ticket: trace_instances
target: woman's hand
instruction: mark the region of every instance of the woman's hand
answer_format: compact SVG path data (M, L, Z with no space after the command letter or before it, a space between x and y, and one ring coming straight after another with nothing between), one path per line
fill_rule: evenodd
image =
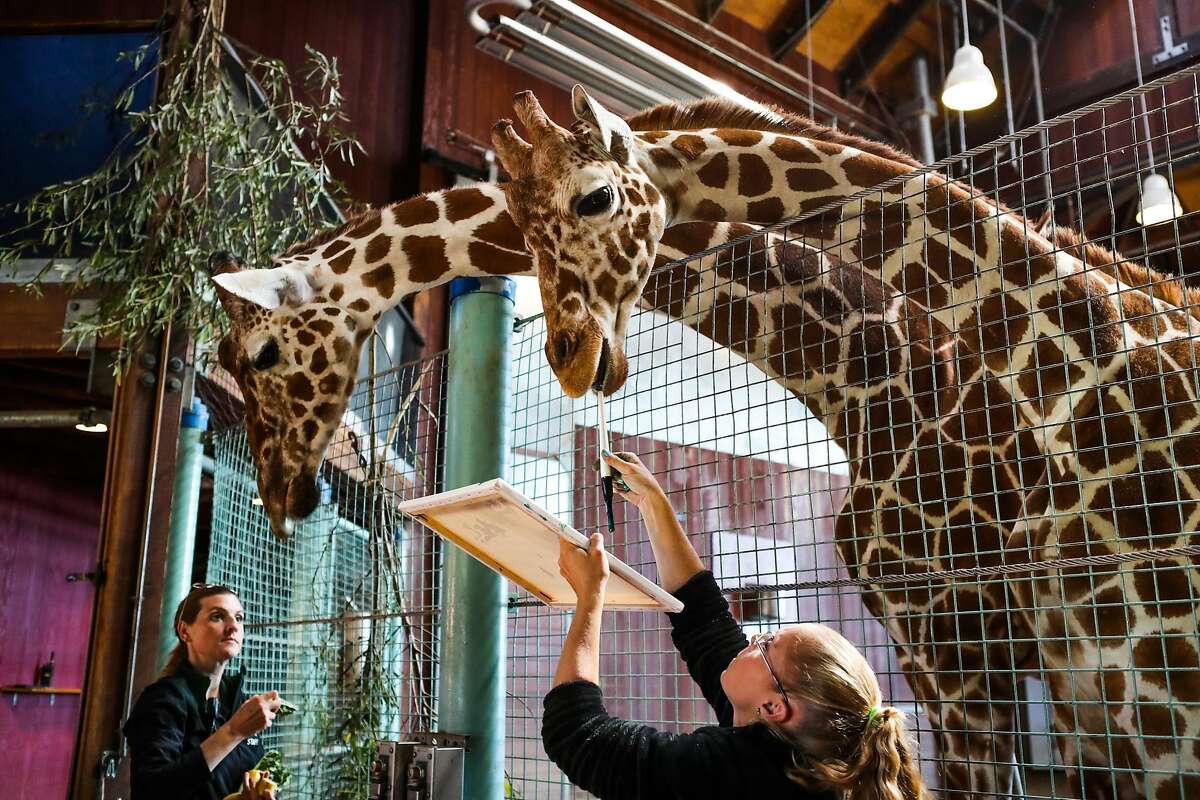
M586 552L565 539L560 539L559 571L575 591L578 604L597 601L603 602L607 581L610 573L607 556L603 546L603 537L598 533L592 535Z
M271 691L263 694L251 696L241 705L226 724L234 734L242 738L247 738L267 728L272 724L281 701L277 691Z
M614 478L614 489L616 493L635 505L643 513L649 510L651 505L662 505L670 508L665 494L654 476L633 452L621 452L616 454L608 453L601 454L604 461L609 464L617 475Z
M276 791L277 785L270 778L269 772L254 770L250 770L243 775L242 789L237 797L241 800L276 800Z

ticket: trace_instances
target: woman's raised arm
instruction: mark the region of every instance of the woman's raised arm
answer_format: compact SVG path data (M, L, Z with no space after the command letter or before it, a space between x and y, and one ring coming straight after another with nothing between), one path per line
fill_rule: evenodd
M618 454L606 453L601 456L619 474L621 481L615 481L616 492L639 508L647 527L662 586L669 592L675 592L705 567L682 529L666 495L653 475L634 453L624 452Z

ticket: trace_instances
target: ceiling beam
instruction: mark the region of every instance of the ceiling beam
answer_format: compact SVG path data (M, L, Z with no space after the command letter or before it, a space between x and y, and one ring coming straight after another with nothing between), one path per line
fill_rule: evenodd
M773 59L779 61L792 51L809 30L822 13L830 4L831 0L791 0L790 4L779 14L766 34L768 48Z
M900 0L887 6L876 20L867 35L854 46L860 57L848 61L841 75L842 96L847 97L864 84L897 44L905 37L911 25L929 0Z

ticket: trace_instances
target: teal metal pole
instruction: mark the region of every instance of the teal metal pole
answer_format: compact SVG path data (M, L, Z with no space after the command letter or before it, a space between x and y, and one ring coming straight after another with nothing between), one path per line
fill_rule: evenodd
M203 451L202 436L208 426L208 411L198 398L193 400L192 408L183 412L181 420L164 577L164 584L158 641L158 671L164 667L177 642L173 625L176 608L190 590L202 471Z
M507 601L503 578L460 549L447 543L442 563L441 630L438 727L443 732L469 735L465 767L464 797L473 800L501 800L504 796L505 671L504 654ZM456 279L451 286L449 353L446 406L445 487L451 489L503 476L509 447L511 348L515 284L507 278Z

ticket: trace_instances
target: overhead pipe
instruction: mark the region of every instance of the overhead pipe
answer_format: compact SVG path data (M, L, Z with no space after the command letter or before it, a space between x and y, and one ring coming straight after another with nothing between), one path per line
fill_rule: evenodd
M111 421L111 411L106 409L98 409L94 407L75 409L41 410L10 410L0 411L0 428L70 428L82 424L102 423L107 427Z
M724 97L744 107L773 116L768 108L733 90L728 86L666 55L599 17L565 0L509 0L508 4L538 17L551 27L596 47L626 64L653 75L673 90L670 95L620 72L619 65L604 65L519 21L500 14L493 24L483 19L479 9L486 5L494 5L496 0L467 0L465 7L471 26L485 38L480 45L485 51L528 69L529 65L510 57L510 52L547 66L573 81L583 82L598 93L614 98L632 111L674 100L692 100L714 95Z
M912 60L912 74L915 91L913 116L915 117L921 159L924 164L932 164L935 160L934 141L932 127L932 119L936 112L936 105L931 96L928 63L924 53L919 53Z
M595 45L620 58L665 80L684 94L696 99L712 95L724 97L748 109L775 116L769 109L732 89L727 85L698 71L650 46L623 30L567 0L538 0L536 14L558 25L561 29Z
M522 57L547 66L574 80L584 83L597 92L619 101L631 109L639 109L667 102L673 99L581 54L513 19L501 15L494 26L489 27L483 22L488 38L485 48L502 59L508 59L507 49Z

